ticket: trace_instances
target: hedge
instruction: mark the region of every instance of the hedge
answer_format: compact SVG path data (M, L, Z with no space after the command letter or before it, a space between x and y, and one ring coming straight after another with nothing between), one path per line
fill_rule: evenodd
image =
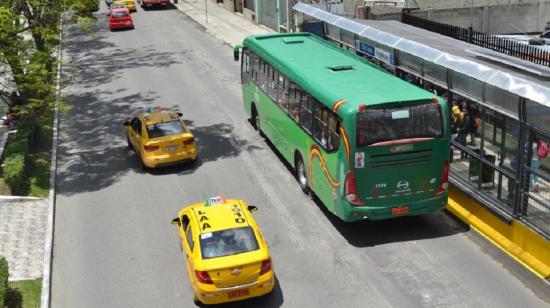
M26 176L27 162L27 155L29 150L30 136L31 138L30 130L26 128L20 128L17 133L15 139L8 142L4 151L3 172L3 177L5 182L10 188L13 195L21 195L25 194L29 187L30 183L28 177Z
M0 307L4 307L6 304L7 293L8 281L8 264L5 258L1 256L0 261Z

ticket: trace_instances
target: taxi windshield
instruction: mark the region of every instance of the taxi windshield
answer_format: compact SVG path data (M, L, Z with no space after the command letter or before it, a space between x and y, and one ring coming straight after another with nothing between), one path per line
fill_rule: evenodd
M253 230L249 227L242 227L238 228L229 229L208 233L204 233L200 235L200 246L203 259L208 259L238 254L256 250L258 250L259 246Z
M180 121L176 121L164 122L157 123L155 124L147 125L147 131L150 138L156 138L165 136L170 135L184 133L184 129Z

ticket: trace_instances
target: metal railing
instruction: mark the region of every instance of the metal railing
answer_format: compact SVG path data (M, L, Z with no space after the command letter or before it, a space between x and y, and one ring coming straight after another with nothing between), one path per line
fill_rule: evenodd
M550 52L544 50L534 45L529 45L494 35L486 34L482 32L474 31L471 27L467 28L463 28L443 23L433 21L418 17L408 13L402 13L402 22L406 24L460 40L517 58L543 66L550 67Z

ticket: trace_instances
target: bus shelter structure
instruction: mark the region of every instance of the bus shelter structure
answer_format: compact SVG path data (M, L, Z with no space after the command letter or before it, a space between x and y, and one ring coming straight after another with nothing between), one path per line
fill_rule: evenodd
M305 28L312 23L321 26L315 33L322 33L324 38L374 62L391 73L441 96L450 104L462 110L467 109L475 121L474 128L466 133L462 129L452 141L450 179L452 184L476 200L504 221L519 220L550 241L550 155L546 156L544 149L550 142L550 69L432 32L407 25L397 21L385 21L352 19L334 15L314 6L299 2L293 9L303 15L297 17Z

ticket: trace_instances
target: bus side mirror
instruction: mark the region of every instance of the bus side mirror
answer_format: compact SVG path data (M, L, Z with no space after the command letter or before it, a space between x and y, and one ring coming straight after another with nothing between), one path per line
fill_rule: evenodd
M183 113L179 112L176 114L180 117L184 116L183 115Z
M250 205L249 204L248 209L250 212L254 212L257 211L257 207L252 205Z
M235 48L234 51L234 61L239 61L239 59L240 53L238 48Z
M175 225L179 225L180 224L179 219L180 218L174 218L171 222L171 224Z

